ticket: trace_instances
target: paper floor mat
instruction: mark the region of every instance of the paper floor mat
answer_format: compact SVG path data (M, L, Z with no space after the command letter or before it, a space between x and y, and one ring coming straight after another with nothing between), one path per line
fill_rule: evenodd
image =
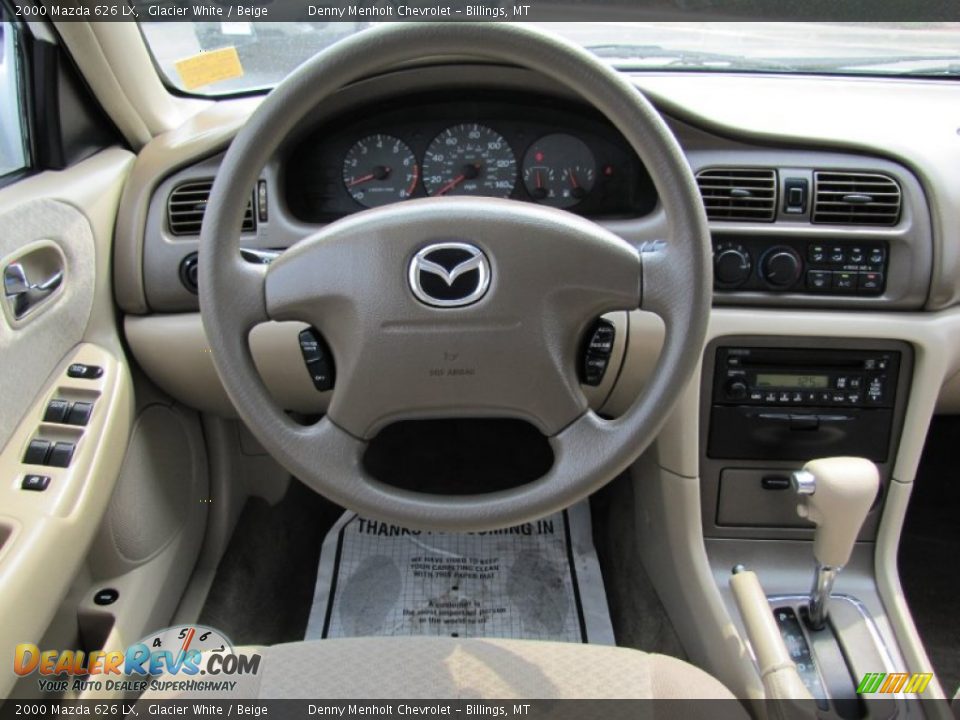
M599 565L592 541L589 506L584 501L567 510L531 523L500 531L460 534L415 531L345 513L323 541L314 600L305 639L370 636L440 636L513 638L615 644Z

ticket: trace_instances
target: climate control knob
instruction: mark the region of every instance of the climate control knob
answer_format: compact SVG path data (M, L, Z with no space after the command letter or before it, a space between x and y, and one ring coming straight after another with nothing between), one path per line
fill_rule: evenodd
M732 288L741 285L749 279L752 265L751 257L747 251L739 246L719 246L716 251L714 257L714 277L717 287Z
M764 281L774 289L783 289L791 286L799 279L802 271L802 261L798 253L788 246L778 246L772 248L765 253L761 261L760 273Z

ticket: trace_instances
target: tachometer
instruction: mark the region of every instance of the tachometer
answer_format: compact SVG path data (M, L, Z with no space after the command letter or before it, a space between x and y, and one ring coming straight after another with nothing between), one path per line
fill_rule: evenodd
M593 188L596 177L596 162L593 153L583 141L571 135L558 133L542 137L529 148L524 156L523 169L524 186L536 202L555 207L571 207L582 201Z
M510 146L502 135L483 125L474 123L453 126L440 133L429 145L423 163L424 184L429 195L435 196L456 195L471 195L501 197L508 197L512 192L516 183L517 165L515 156Z
M412 151L403 141L390 135L376 134L360 140L353 145L345 156L342 173L344 185L352 198L365 207L377 207L409 198L415 190L419 177L419 167Z

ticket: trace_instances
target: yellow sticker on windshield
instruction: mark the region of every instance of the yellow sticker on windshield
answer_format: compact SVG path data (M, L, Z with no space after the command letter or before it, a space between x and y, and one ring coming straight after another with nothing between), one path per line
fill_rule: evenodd
M231 46L216 50L203 52L176 62L175 67L185 90L192 90L207 85L230 79L242 77L244 73L236 48Z

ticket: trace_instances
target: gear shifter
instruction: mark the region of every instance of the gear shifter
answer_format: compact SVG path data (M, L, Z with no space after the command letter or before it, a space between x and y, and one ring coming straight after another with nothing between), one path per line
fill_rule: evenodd
M828 603L836 576L848 562L859 532L879 489L879 471L870 460L852 457L835 457L813 460L807 463L802 470L792 473L792 486L802 499L797 509L799 515L808 519L817 526L814 539L814 554L817 565L809 603L809 622L812 628L818 630L824 627L828 614Z

